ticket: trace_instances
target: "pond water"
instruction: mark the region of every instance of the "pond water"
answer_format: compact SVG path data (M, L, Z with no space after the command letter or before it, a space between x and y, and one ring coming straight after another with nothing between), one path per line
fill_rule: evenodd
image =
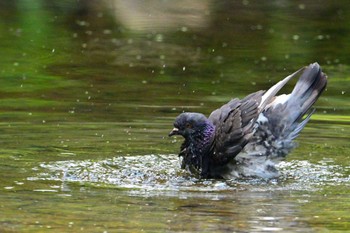
M349 1L267 1L213 1L209 0L153 1L84 0L76 1L19 1L0 1L0 232L196 232L341 232L350 231L350 116L350 35ZM256 90L265 89L296 70L315 61L320 64L329 77L328 87L316 104L317 111L298 139L299 147L280 164L281 178L276 180L200 180L180 169L177 154L182 138L168 138L174 118L183 111L196 111L207 114L234 97L242 97Z

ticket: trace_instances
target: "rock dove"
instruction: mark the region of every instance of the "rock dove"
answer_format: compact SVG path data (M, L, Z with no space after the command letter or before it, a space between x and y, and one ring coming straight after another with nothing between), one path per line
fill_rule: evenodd
M297 144L293 141L309 121L314 111L311 107L319 97L327 85L327 77L322 71L318 63L314 63L300 69L282 80L266 91L258 91L247 96L241 100L237 98L233 99L221 107L212 112L208 118L201 113L187 112L182 113L175 119L174 128L168 136L179 135L184 136L184 141L181 146L179 156L182 160L181 167L205 179L210 178L218 178L229 179L247 177L258 177L266 179L277 178L279 173L275 165L284 158ZM276 95L285 84L301 73L300 77L294 88L290 94Z

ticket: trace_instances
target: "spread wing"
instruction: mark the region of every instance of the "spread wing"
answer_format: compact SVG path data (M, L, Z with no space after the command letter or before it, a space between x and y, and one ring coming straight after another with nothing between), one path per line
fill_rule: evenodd
M250 158L259 157L263 156L271 159L280 160L284 158L295 146L294 140L305 126L309 120L314 110L311 109L313 105L319 97L327 85L327 77L322 71L320 67L316 62L304 69L304 71L300 77L293 90L290 94L277 96L268 104L257 121L258 126L255 134L245 149Z
M209 160L215 165L224 165L232 160L243 148L251 139L256 129L256 122L260 114L275 97L276 93L290 80L298 75L298 74L306 68L302 68L283 79L266 91L259 91L251 94L241 100L237 99L232 100L218 109L212 112L209 118L212 121L216 128L215 135L215 139L213 143Z
M215 140L213 144L211 156L210 160L217 165L223 165L227 163L235 157L249 141L254 132L254 125L261 111L259 107L264 91L259 91L249 95L240 101L238 98L232 100L218 109L212 112L209 118L212 121L216 128L215 135Z

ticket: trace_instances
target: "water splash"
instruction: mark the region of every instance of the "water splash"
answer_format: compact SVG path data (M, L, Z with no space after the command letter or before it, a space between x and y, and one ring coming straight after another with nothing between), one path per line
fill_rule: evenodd
M180 169L179 161L176 155L146 155L140 156L117 157L109 159L96 161L92 160L76 161L73 160L43 163L34 170L38 170L38 176L27 178L31 180L52 180L66 182L80 182L87 183L94 186L99 186L125 188L132 194L151 195L168 192L177 195L183 191L196 193L221 192L236 190L244 190L248 189L256 191L287 190L306 190L310 191L319 189L326 185L335 185L349 183L350 179L349 172L350 168L321 161L319 164L314 164L307 161L301 161L295 160L288 162L280 162L279 167L282 176L278 179L272 180L250 179L228 180L200 180Z

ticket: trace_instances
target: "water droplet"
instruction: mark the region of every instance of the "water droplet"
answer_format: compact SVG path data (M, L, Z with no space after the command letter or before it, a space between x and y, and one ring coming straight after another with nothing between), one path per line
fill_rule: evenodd
M185 65L182 69L184 72L186 69Z
M88 26L88 23L87 22L82 20L83 21L78 20L78 21L75 22L80 26Z
M292 39L293 37L293 40L299 40L299 35L293 35Z
M319 40L323 40L324 38L324 36L322 35L318 35L317 38Z
M163 35L161 34L157 34L155 38L155 41L158 42L162 42L163 40Z
M104 29L106 30L103 30L103 34L107 34L105 35L110 34L112 33L112 31L108 29Z

